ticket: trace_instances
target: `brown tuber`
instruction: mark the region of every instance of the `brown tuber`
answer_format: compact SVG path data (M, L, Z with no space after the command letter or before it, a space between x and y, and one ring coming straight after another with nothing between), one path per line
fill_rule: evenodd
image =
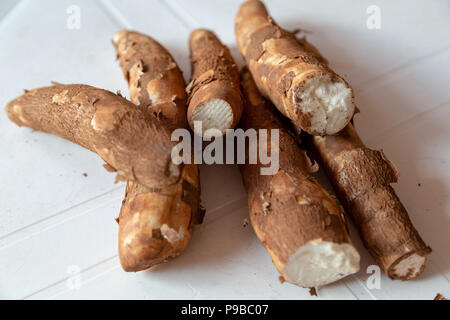
M129 179L128 183L119 218L119 256L122 267L126 271L137 271L146 269L166 261L177 256L183 252L190 239L192 230L195 225L201 223L203 216L203 212L200 207L200 188L198 167L194 164L184 164L181 179L169 186L161 188L149 188ZM148 36L135 32L124 30L115 34L113 42L118 54L123 72L128 81L131 100L144 111L172 124L176 128L187 127L186 114L186 99L182 74L169 52L156 41Z
M324 137L317 136L312 138L313 144L317 150L324 168L341 202L354 221L365 246L390 279L409 280L415 278L421 274L425 268L427 256L432 251L424 242L413 225L406 210L390 184L397 182L399 175L395 165L387 159L383 152L369 149L361 141L352 124L348 124L346 128L337 135Z
M235 30L238 47L245 59L258 88L264 96L272 101L279 111L308 133L316 135L329 135L337 133L345 127L352 117L355 109L353 102L353 92L347 82L340 77L325 65L323 61L298 44L294 35L279 27L269 15L263 3L258 0L248 0L241 5L235 18Z
M408 280L415 278L423 272L426 264L427 257L431 252L431 248L426 245L413 225L406 210L390 184L398 181L399 174L394 164L388 160L382 151L371 150L364 145L354 128L353 124L349 123L341 132L333 136L315 136L311 138L313 146L317 151L324 168L337 194L347 213L349 213L357 228L365 246L384 271L391 279ZM299 44L322 61L326 61L315 48L304 39L298 39Z
M8 117L18 125L30 127L36 130L50 133L71 141L98 154L107 164L107 170L117 172L119 180L132 179L148 187L161 187L171 185L177 182L180 178L182 167L172 163L171 156L171 150L174 144L170 139L170 130L157 119L143 111L138 107L121 97L108 91L81 84L64 85L60 84L55 84L51 86L28 91L8 104L6 110Z
M266 129L271 136L271 129L279 129L279 171L273 175L260 175L261 164L248 164L248 154L245 164L240 166L245 187L247 191L250 220L256 234L270 255L281 276L286 281L307 288L328 284L358 271L360 256L350 240L342 209L335 200L310 174L316 170L304 150L299 147L296 140L283 125L270 104L264 100L258 91L249 72L242 71L242 84L246 98L244 110L240 125L244 129ZM273 151L269 142L266 149Z
M243 106L238 69L227 47L223 45L213 32L202 29L197 29L191 33L189 41L192 69L192 79L187 88L189 106L187 116L191 128L200 136L209 136L204 132L209 129L216 129L220 131L221 135L225 134L227 129L232 129L237 125L242 113ZM199 130L194 127L194 121L202 121L202 130Z

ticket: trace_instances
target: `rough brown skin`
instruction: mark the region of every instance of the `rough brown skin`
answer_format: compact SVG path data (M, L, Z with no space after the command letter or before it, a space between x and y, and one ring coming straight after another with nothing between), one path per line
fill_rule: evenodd
M127 30L123 30L115 34L112 42L117 52L124 75L128 82L131 99L132 102L146 110L150 110L156 115L168 119L177 128L183 128L187 126L186 117L186 97L184 88L185 84L182 74L175 61L168 51L160 44L153 39L143 34Z
M313 144L319 154L325 170L341 202L346 210L351 216L358 230L363 243L384 271L391 279L410 280L420 275L425 268L426 258L418 273L413 274L409 273L405 276L398 276L393 270L396 265L414 253L424 257L431 253L431 249L426 245L413 225L404 206L400 201L390 184L397 182L399 175L395 165L387 159L383 152L369 149L361 141L352 124L348 124L346 128L337 135L333 136L320 137L316 136L312 138Z
M128 183L119 218L119 255L121 264L124 270L133 272L147 269L177 256L183 252L189 241L193 227L202 222L203 212L200 208L200 188L198 167L194 164L185 164L182 171L182 177L176 184L163 188L148 188L129 179ZM113 41L125 76L128 81L131 100L144 110L178 127L187 127L186 114L186 98L184 88L184 82L181 72L168 51L153 39L145 35L131 31L123 30L115 35Z
M311 287L310 289L309 287L309 292L311 296L318 296L317 291L315 287Z
M280 280L287 281L284 270L285 266L292 255L299 248L309 241L316 239L340 244L345 243L352 244L343 215L342 207L338 205L336 201L310 174L318 169L311 162L305 151L300 148L295 137L283 125L273 110L273 106L261 96L248 70L242 70L241 75L241 81L246 99L243 115L239 126L246 130L250 128L259 129L279 129L279 171L274 175L260 175L260 168L265 165L257 164L248 164L248 158L245 165L239 165L248 197L250 220L256 234L268 252L281 275ZM271 150L269 141L267 150ZM270 130L268 134L270 140Z
M322 135L327 133L314 131L311 127L311 115L300 111L296 105L299 101L296 93L302 90L305 80L317 75L330 75L331 79L343 81L346 86L350 88L346 82L329 68L324 62L302 46L298 44L294 35L278 26L274 20L270 17L263 3L258 0L248 0L241 5L235 19L235 31L238 47L246 62L258 88L262 95L271 100L277 109L305 131L311 134L318 134ZM346 121L350 121L351 114Z
M435 296L434 300L447 300L447 298L445 298L442 294L438 293L437 292L436 298Z
M223 129L233 129L237 124L242 114L243 106L242 95L240 87L239 71L227 47L223 45L212 31L201 29L197 29L192 32L189 39L190 52L192 68L192 76L187 88L189 106L187 116L189 124L193 130L194 128L192 117L193 112L206 103L215 99L220 99L225 101L230 105L232 112L232 121Z
M6 107L7 116L18 125L30 127L36 130L50 133L71 141L98 154L106 162L108 171L117 171L119 180L128 179L133 179L144 185L151 187L161 187L176 183L180 178L182 167L174 165L171 160L171 149L174 143L170 141L170 130L161 124L159 120L146 113L122 97L108 91L85 85L77 84L68 85L54 84L53 86L27 91L21 96L10 102Z
M415 278L423 272L426 264L426 258L431 252L431 248L426 245L413 225L406 210L390 184L398 181L399 174L394 164L388 160L382 151L371 150L364 145L351 122L338 135L323 137L317 136L311 137L312 145L317 151L324 168L344 208L351 216L359 232L361 238L365 246L383 270L391 279L408 280ZM405 276L400 276L394 272L395 266L414 254L425 257L423 264L415 274L410 272ZM304 39L298 39L299 44L309 51L319 59L327 63L318 50Z

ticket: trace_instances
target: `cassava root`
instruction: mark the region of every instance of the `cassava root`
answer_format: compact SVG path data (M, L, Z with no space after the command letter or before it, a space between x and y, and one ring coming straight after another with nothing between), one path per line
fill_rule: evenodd
M19 126L27 126L39 131L50 133L71 141L98 154L107 164L106 168L110 171L116 171L118 180L132 179L148 187L160 187L172 185L180 179L182 167L171 163L171 150L174 144L170 139L171 131L157 119L120 96L107 91L86 85L78 84L65 85L55 84L51 86L28 91L8 104L6 110L8 117Z
M112 41L117 53L122 69L124 76L128 82L131 101L145 110L154 113L158 118L169 119L175 128L183 128L187 126L186 115L186 96L184 91L185 83L181 72L173 58L168 51L155 40L143 34L127 30L123 30L115 34Z
M322 137L316 136L312 138L313 145L317 150L324 168L341 202L346 210L351 216L358 230L363 243L380 266L391 279L408 280L415 278L423 272L426 264L427 256L431 253L431 249L426 245L413 225L406 210L390 184L397 182L399 175L395 165L387 159L383 152L369 149L361 141L352 124L348 124L338 135Z
M192 230L195 225L201 223L203 216L203 212L200 208L200 188L198 167L194 164L184 164L181 179L176 183L167 187L159 188L148 188L132 180L128 181L125 195L119 217L119 256L122 267L126 271L137 271L147 269L177 256L183 252L190 239ZM128 81L131 100L143 110L154 115L164 121L168 122L177 128L187 127L186 114L186 97L184 87L184 81L180 70L169 52L155 40L145 35L127 30L123 30L114 35L113 42L117 52L124 75Z
M261 164L248 164L248 159L240 168L248 197L250 220L256 234L269 253L283 280L307 288L328 284L358 271L360 256L351 242L343 215L343 211L336 201L311 175L316 169L304 151L298 145L296 140L282 124L273 111L273 107L260 95L249 72L245 70L240 74L245 98L244 111L240 124L243 129L267 129L270 136L272 128L279 130L279 171L274 175L260 175ZM269 141L267 146L268 150L273 150Z
M408 280L418 277L425 269L427 257L431 252L431 248L426 245L413 225L405 208L396 194L390 183L398 182L399 174L395 165L387 159L383 152L369 149L363 144L351 122L337 135L324 137L318 136L311 137L310 141L315 149L340 201L353 220L365 246L390 279ZM319 51L304 39L297 39L300 46L325 63L327 63Z
M192 69L192 79L187 88L189 106L187 115L188 121L192 129L200 136L206 136L205 131L209 129L217 129L223 135L227 129L232 129L237 125L242 113L243 106L238 69L227 47L223 45L213 32L203 29L197 29L192 32L190 36L189 41ZM194 121L202 121L202 131L195 130Z
M330 69L320 59L298 44L293 34L279 27L269 15L263 3L258 0L248 0L241 5L235 18L235 31L238 47L245 60L258 88L263 95L271 100L278 109L282 113L305 131L315 135L329 135L337 133L345 127L352 117L355 109L353 102L353 92L348 83Z

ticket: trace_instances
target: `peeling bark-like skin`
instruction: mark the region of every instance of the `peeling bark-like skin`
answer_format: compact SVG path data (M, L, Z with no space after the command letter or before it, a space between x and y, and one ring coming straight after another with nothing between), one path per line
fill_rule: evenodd
M311 127L311 114L302 112L295 104L299 101L296 92L301 91L306 80L317 75L330 75L332 79L341 81L350 88L348 84L328 67L323 60L318 58L303 46L299 45L293 33L285 30L278 26L274 20L270 17L263 3L258 0L248 0L241 5L235 18L235 31L238 47L246 62L258 88L262 95L271 100L279 111L308 133L322 135L327 133L314 131ZM351 116L347 119L347 122L351 120Z
M163 46L153 39L143 34L127 30L123 30L115 34L113 41L124 75L128 82L131 99L131 101L145 109L154 112L157 116L161 115L166 119L170 119L170 122L177 128L183 128L187 126L186 117L186 97L184 89L185 84L181 71L173 58L170 54Z
M157 119L146 113L125 99L108 91L86 85L76 84L69 85L55 84L51 86L28 91L8 104L6 110L8 117L19 126L27 126L39 131L50 133L71 141L98 154L108 165L109 171L117 171L119 180L132 179L149 187L161 187L176 183L180 177L182 167L173 164L171 160L171 149L175 144L170 141L170 130Z
M220 99L228 102L232 110L233 118L227 129L233 129L239 121L242 114L243 106L242 95L240 86L239 71L227 47L221 43L214 33L208 30L200 29L192 31L189 41L192 69L192 78L186 89L188 96L188 111L187 116L189 124L193 130L192 112L205 103L214 99Z
M125 195L119 217L119 256L122 267L126 271L133 272L147 269L177 256L183 252L189 241L194 226L202 222L204 212L200 207L200 190L198 166L194 164L184 164L181 178L176 184L163 188L148 188L132 180L128 181ZM168 51L153 39L145 35L123 29L115 35L113 40L124 74L128 81L131 99L145 111L169 122L176 127L187 127L186 114L186 97L184 89L184 82L181 72Z
M265 166L261 164L249 164L247 153L245 165L239 165L247 193L251 223L259 239L269 253L282 278L286 280L285 267L290 258L298 249L309 241L319 239L339 244L344 243L352 244L345 221L342 208L336 201L310 174L318 170L311 162L305 151L300 148L294 136L283 125L275 113L272 106L260 95L249 72L245 70L241 73L242 84L245 100L244 112L239 126L245 129L268 129L268 142L270 139L270 129L279 129L279 171L274 175L260 175L260 168ZM269 141L267 148L271 150Z
M349 213L357 228L364 245L387 275L393 280L409 280L417 277L424 271L427 257L431 252L431 248L426 245L413 225L406 210L390 184L398 182L399 174L394 164L388 160L382 151L371 150L364 145L354 128L353 124L349 123L338 135L321 137L317 136L311 137L312 145L317 151L323 166L339 198L347 213ZM423 265L415 272L409 272L405 275L398 275L395 271L396 266L415 254L424 258ZM297 39L300 45L325 63L327 62L316 48L303 39Z
M182 178L179 183L165 188L157 189L150 189L132 181L128 181L125 195L119 217L119 254L121 265L125 271L134 272L149 268L178 256L184 251L190 239L193 227L202 222L203 213L200 207L200 191L198 167L192 164L186 164L183 170Z
M405 276L400 276L394 272L394 267L402 261L414 254L424 257L431 253L431 249L426 245L413 225L404 206L400 201L390 184L397 182L399 175L395 165L387 159L382 151L371 150L365 146L357 134L352 124L348 124L338 135L322 137L316 136L312 138L313 143L319 154L324 167L341 202L346 210L351 216L357 228L365 246L376 260L387 275L392 279L409 280L418 276L424 271L426 259L417 273L409 273Z

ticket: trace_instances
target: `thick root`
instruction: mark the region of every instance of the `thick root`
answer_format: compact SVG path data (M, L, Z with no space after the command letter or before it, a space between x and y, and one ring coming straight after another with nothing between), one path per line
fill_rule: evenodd
M390 184L398 181L399 174L394 164L388 160L382 151L371 150L364 145L351 123L336 135L323 137L318 136L312 137L312 146L317 150L324 168L337 194L347 213L349 213L357 228L365 246L383 270L391 279L408 280L416 278L424 271L427 257L431 252L431 248L426 245L413 225L406 210ZM304 39L298 39L298 43L318 59L326 63L320 52Z
M324 167L343 205L354 221L365 246L376 260L380 266L391 279L410 280L420 275L424 270L426 263L426 259L431 250L424 242L410 220L407 211L397 196L390 184L397 182L399 175L395 165L386 158L382 151L375 151L367 148L361 141L351 123L341 132L337 136L317 137L312 138L313 145L317 150Z
M185 83L180 70L172 56L163 46L153 39L143 34L127 30L122 30L114 35L113 41L124 75L128 82L131 101L146 110L149 110L159 117L169 119L173 126L177 128L183 128L187 126L186 115L186 98L184 90Z
M184 165L182 181L170 187L153 190L128 180L125 198L124 198L119 218L119 256L122 267L125 271L134 272L147 269L178 256L184 251L190 239L193 227L202 222L202 214L200 207L198 166L194 165Z
M198 167L193 164L187 164L183 167L181 179L175 184L165 188L148 188L133 181L128 181L126 193L123 202L119 218L119 255L122 267L126 271L139 271L149 268L173 258L181 254L187 246L194 226L201 223L203 218L203 212L200 207L200 188ZM113 40L125 76L128 81L131 99L144 110L155 115L159 119L169 122L176 127L187 128L186 111L186 97L184 89L184 82L181 72L168 51L153 39L145 35L127 30L123 30L115 35Z
M56 84L52 86L28 91L7 105L6 110L8 117L18 125L30 127L36 130L51 133L80 145L98 154L108 165L108 170L117 172L119 180L132 179L148 187L160 187L172 185L180 179L182 167L173 164L171 160L171 149L176 144L170 141L171 130L157 119L120 96L104 90L85 85L74 84L70 85Z
M327 67L323 60L319 59L303 46L299 44L293 34L280 28L269 15L263 3L258 0L248 0L241 5L235 20L235 31L239 50L246 60L248 66L258 88L262 94L273 102L279 111L308 133L316 135L332 135L343 129L352 117L355 110L353 102L353 92L348 83Z
M261 97L248 71L243 71L242 76L242 83L247 100L241 122L242 129L267 129L270 136L270 129L279 129L279 171L273 175L260 175L261 164L248 164L248 157L245 164L240 166L243 179L248 195L248 202L251 222L256 234L269 253L274 263L284 280L303 287L312 287L328 284L358 271L360 258L350 239L343 215L343 211L336 201L310 174L318 169L312 165L304 150L300 149L295 139L283 125L267 101ZM267 150L273 150L268 142Z
M227 47L223 45L215 35L210 31L202 29L198 29L192 32L189 40L192 66L192 79L187 88L189 106L187 115L190 126L194 130L194 121L202 121L202 132L199 131L195 133L203 137L205 131L209 129L216 129L225 134L226 129L233 129L238 123L242 113L243 106L238 69Z

